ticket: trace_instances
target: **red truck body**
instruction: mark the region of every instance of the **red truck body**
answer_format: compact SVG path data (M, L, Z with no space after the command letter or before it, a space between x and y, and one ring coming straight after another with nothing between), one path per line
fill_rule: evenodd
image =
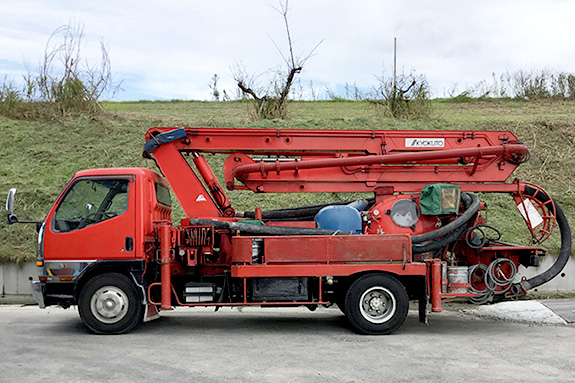
M428 302L433 311L441 311L441 300L466 297L479 302L520 295L559 274L570 254L570 232L561 210L540 187L519 181L507 182L510 175L528 156L527 148L510 132L416 131L359 131L180 128L153 128L147 132L144 156L154 159L166 179L142 168L84 170L76 174L56 200L39 232L39 279L33 282L33 292L41 307L79 305L80 316L89 329L97 333L122 333L174 306L286 306L303 305L315 310L316 306L337 304L356 331L366 334L387 334L398 328L405 320L410 299L419 301L421 321L426 321ZM472 192L510 193L517 202L536 245L547 238L557 223L561 226L562 251L552 271L531 280L516 281L517 266L536 266L545 248L512 245L486 235L484 205ZM264 211L236 212L203 154L217 154L216 162L222 163L226 189L261 193L370 192L370 199ZM169 185L187 215L177 227L172 224Z

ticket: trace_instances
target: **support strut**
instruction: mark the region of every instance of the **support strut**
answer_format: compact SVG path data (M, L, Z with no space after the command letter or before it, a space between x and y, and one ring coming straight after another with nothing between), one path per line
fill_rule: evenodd
M171 236L171 226L166 222L162 222L159 229L161 256L161 309L167 310L171 309L171 254L170 250Z

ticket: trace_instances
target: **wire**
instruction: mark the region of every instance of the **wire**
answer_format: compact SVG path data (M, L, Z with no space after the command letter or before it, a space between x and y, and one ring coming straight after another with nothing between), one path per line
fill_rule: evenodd
M493 261L487 266L483 264L477 264L470 267L468 271L468 281L470 284L470 290L479 296L469 298L469 301L475 304L483 304L488 302L492 302L495 296L505 294L512 286L518 269L512 260L505 258L498 258ZM508 276L502 269L506 263L509 267ZM474 287L482 283L486 284L484 289L479 289Z
M466 243L470 248L477 249L483 247L486 243L495 241L499 241L501 238L501 232L497 229L492 226L484 224L480 224L474 226L470 228L465 232L464 236ZM478 230L481 234L481 243L478 245L473 243L474 238L473 235ZM497 238L491 238L487 236L483 228L489 229L493 231L497 234Z
M485 282L488 267L484 264L475 264L468 269L468 282L470 285L470 291L479 295L476 297L470 297L469 301L475 304L484 304L493 300L493 292L490 290ZM485 288L481 290L477 289L474 285L474 281L476 285L481 283L485 283Z
M517 267L510 259L506 258L498 258L491 263L487 269L485 282L488 288L496 294L502 294L510 289L515 276L517 271ZM501 268L504 264L508 264L510 269L508 277ZM496 290L499 286L502 290Z
M507 158L507 161L513 164L518 165L528 162L530 159L531 155L529 151L528 150L526 154L521 160L517 161L511 158ZM505 143L514 143L522 145L526 145L521 141L517 140L510 140Z
M353 169L350 169L346 166L342 166L341 168L343 173L348 175L352 175L358 173L365 172L365 168L364 167L360 167L352 170Z

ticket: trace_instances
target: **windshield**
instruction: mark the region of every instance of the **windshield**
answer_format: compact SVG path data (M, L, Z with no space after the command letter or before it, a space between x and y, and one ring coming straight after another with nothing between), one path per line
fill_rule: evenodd
M129 181L124 179L108 179L102 180L84 179L75 183L61 202L56 211L54 218L54 231L67 232L80 229L112 218L126 212L128 205L128 191Z

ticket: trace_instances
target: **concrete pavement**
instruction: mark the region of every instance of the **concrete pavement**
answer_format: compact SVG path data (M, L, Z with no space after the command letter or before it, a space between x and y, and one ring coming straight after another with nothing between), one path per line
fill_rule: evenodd
M361 336L352 332L338 309L319 309L313 313L304 308L276 309L246 308L241 311L224 308L214 314L213 309L185 308L163 313L163 318L141 325L129 334L117 336L98 336L89 334L83 326L75 309L53 308L42 310L34 306L0 306L0 342L3 352L0 362L0 382L76 381L89 382L126 382L143 381L174 382L187 381L210 382L410 382L426 381L441 382L504 382L511 381L534 382L575 382L574 344L575 326L567 324L541 324L512 322L473 315L456 304L446 312L430 314L430 327L419 324L416 311L411 311L404 325L391 336Z

